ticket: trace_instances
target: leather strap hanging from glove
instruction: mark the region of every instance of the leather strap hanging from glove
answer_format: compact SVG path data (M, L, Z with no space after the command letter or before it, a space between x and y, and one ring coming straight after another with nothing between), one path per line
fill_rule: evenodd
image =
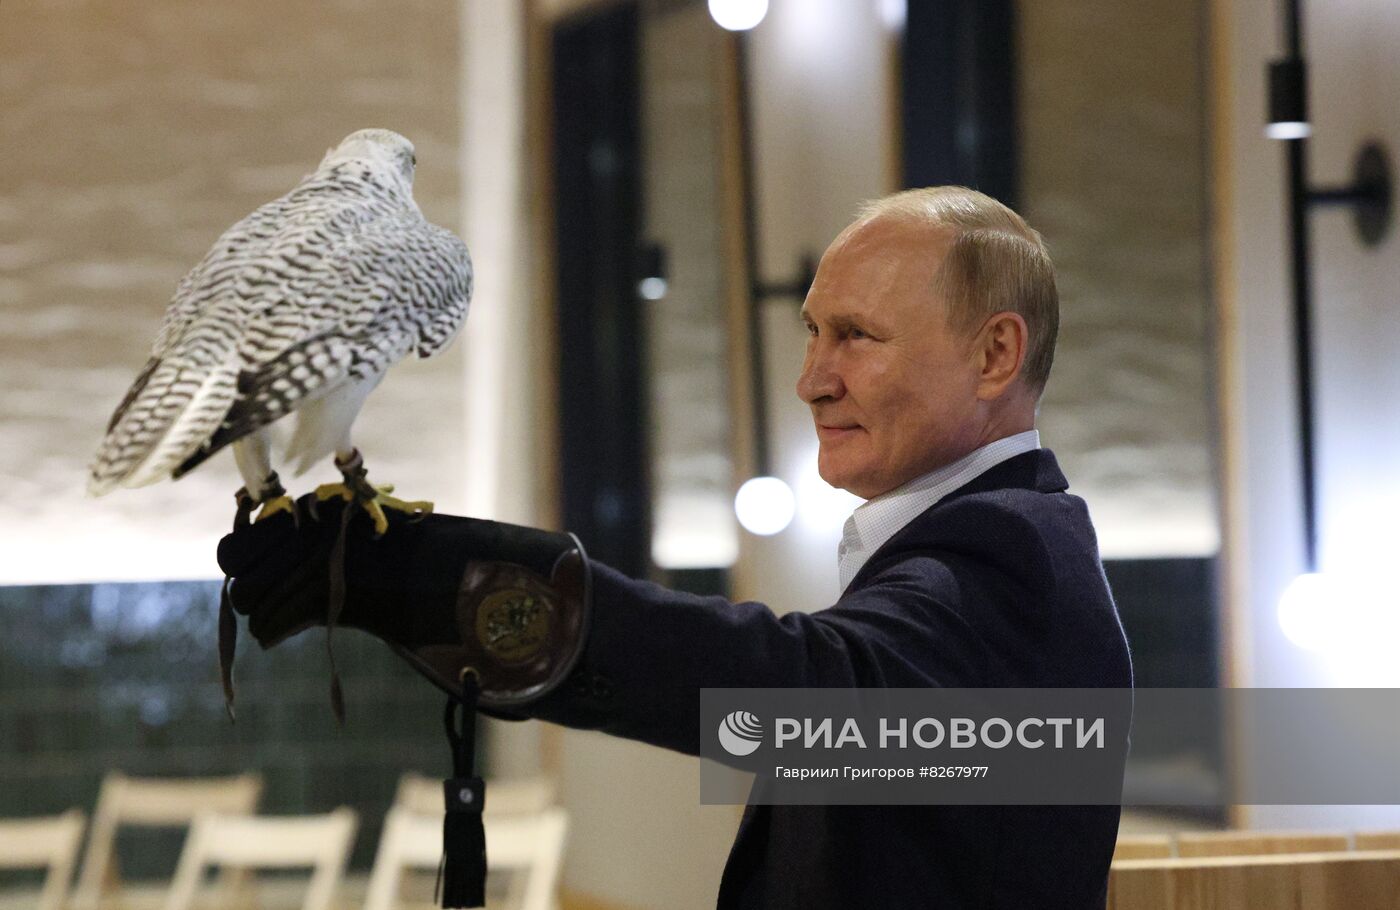
M474 774L475 728L475 707L478 689L474 673L466 673L463 678L463 699L448 698L444 719L447 735L453 750L454 777L444 782L445 813L443 835L443 853L438 879L442 908L475 908L485 906L486 850L483 817L485 794L485 782Z

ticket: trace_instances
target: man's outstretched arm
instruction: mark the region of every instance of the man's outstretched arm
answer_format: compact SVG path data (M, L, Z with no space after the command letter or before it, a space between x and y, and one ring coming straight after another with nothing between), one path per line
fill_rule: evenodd
M982 647L974 632L954 612L934 598L917 565L907 563L882 573L873 583L845 597L839 606L810 614L795 612L779 617L763 604L692 595L634 579L594 562L592 628L578 665L565 685L516 711L519 716L535 717L578 728L594 729L691 754L699 752L699 689L709 687L914 687L972 685L981 677Z
M220 563L232 579L231 602L264 648L328 619L332 598L330 578L344 578L337 622L381 637L437 684L450 690L468 666L480 674L486 712L505 717L535 717L578 728L594 729L691 754L699 752L699 689L706 687L828 687L977 685L982 676L983 647L976 634L933 591L953 588L945 570L931 557L914 557L885 570L832 609L778 616L762 604L691 595L630 578L606 566L581 559L587 584L568 583L576 541L567 536L500 523L434 514L414 523L397 519L381 540L356 516L342 531L336 502L294 521L285 514L229 535L220 545ZM534 674L521 684L515 657L501 641L527 642L537 632L544 643L535 655ZM565 620L583 610L587 620L540 625L528 617L542 604Z

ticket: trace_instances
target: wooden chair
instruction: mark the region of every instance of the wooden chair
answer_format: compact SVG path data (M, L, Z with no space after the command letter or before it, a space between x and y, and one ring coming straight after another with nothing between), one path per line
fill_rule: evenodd
M1347 835L1325 832L1267 832L1235 830L1207 832L1185 832L1178 834L1176 840L1177 856L1184 858L1319 853L1345 851L1350 848Z
M509 906L527 910L550 910L557 886L567 825L567 816L563 809L551 808L534 814L498 815L487 814L484 818L488 872L511 870ZM415 812L405 805L392 807L387 816L366 894L364 910L391 910L397 903L404 869L437 869L442 852L442 813L440 809L431 814Z
M542 812L555 804L556 789L553 780L531 777L516 779L492 779L486 781L486 804L484 809L485 815L530 815ZM422 814L441 814L444 810L443 781L409 771L400 777L394 804Z
M1376 851L1139 860L1114 863L1110 872L1107 910L1262 910L1282 907L1291 910L1354 910L1395 906L1400 890L1400 851Z
M1113 862L1128 860L1169 858L1173 855L1172 839L1169 835L1145 834L1141 835L1120 835L1117 840L1113 857Z
M61 910L67 896L70 879L81 843L85 819L81 811L73 809L60 815L47 817L0 820L0 869L46 869L47 873L37 905L37 910Z
M345 870L357 826L357 814L346 806L323 815L297 816L266 816L203 814L195 819L181 855L174 881L164 906L165 910L189 910L207 866L230 866L248 869L280 869L311 868L312 875L301 910L328 910Z
M106 775L101 786L74 900L77 910L95 910L107 896L120 886L120 878L114 857L115 837L122 826L186 827L202 812L250 813L256 810L263 784L259 774L209 778L136 778L114 771Z

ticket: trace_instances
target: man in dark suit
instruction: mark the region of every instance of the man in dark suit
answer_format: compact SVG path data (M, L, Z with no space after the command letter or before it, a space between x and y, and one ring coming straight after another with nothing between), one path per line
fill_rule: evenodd
M480 672L486 707L497 716L542 718L698 755L700 687L1130 687L1128 648L1106 583L1090 518L1033 427L1052 359L1059 316L1053 269L1040 237L1009 209L972 190L949 187L904 192L872 204L827 249L802 312L811 338L797 391L813 412L823 478L868 500L848 520L838 556L843 592L830 609L777 616L764 605L677 593L586 561L571 538L444 515L394 527L381 543L349 534L342 620L384 637L450 689L453 670ZM1028 908L1102 906L1119 815L1117 806L750 806L745 813L719 889L719 908L929 907ZM265 646L324 618L325 594L317 584L276 585L308 565L323 574L327 522L284 523L227 538L220 559L234 579L234 602ZM537 679L496 683L482 612L497 596L481 564L532 566L544 601L560 614L576 603L592 615L544 660ZM530 619L512 641L549 638Z

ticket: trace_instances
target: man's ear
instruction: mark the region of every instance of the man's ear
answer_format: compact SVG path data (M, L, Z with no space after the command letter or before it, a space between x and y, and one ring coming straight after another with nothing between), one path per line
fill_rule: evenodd
M1019 377L1028 347L1028 328L1023 317L1017 313L1006 311L992 315L983 325L976 338L976 348L980 372L977 394L980 400L991 401L1002 396Z

